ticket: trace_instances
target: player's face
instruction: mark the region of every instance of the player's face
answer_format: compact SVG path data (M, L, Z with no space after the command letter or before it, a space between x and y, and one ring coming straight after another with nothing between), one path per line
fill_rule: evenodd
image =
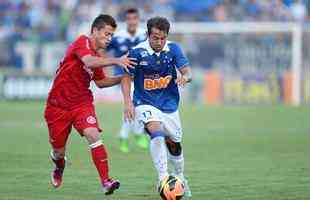
M138 26L139 21L139 17L137 13L128 13L126 16L126 20L127 28L129 32L135 32Z
M112 26L108 25L105 25L103 28L99 29L94 28L93 34L95 38L97 48L106 48L111 41L112 39L113 34L115 30Z
M152 28L151 33L149 35L149 39L150 45L155 52L161 52L164 47L167 40L168 34L163 31L160 30L156 28Z

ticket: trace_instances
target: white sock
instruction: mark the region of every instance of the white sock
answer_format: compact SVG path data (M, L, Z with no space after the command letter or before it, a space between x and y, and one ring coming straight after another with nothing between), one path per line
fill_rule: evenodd
M173 167L173 170L174 174L182 180L184 180L184 160L183 153L180 154L182 155L177 156L171 155L169 152L168 154L169 160Z
M154 165L157 171L159 180L160 181L164 179L164 177L168 176L168 172L167 155L167 151L165 142L164 137L159 136L152 139L151 138L150 145L150 151L153 162Z
M130 131L131 131L131 126L130 122L128 122L124 120L123 121L123 122L121 126L120 133L120 138L123 139L128 139Z

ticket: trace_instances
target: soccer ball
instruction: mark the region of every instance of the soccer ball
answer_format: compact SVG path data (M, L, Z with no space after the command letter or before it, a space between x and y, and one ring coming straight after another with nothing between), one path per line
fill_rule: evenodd
M184 186L182 182L178 177L173 176L169 175L171 176L167 176L160 184L158 191L159 192L162 199L165 200L178 200L182 198L184 194Z

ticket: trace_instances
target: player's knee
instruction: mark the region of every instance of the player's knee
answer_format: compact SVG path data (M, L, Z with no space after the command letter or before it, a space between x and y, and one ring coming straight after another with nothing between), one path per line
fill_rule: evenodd
M55 160L60 159L61 159L65 157L65 149L61 148L63 149L56 149L52 150L51 154L52 158L57 159Z
M161 127L160 122L156 121L151 121L153 122L147 122L149 123L145 124L145 128L148 133L157 132L155 131L160 131L161 129Z
M158 137L165 137L165 134L161 130L161 126L160 122L156 122L158 121L154 122L150 122L145 125L145 131L147 132L151 139Z
M83 134L86 138L89 144L92 144L100 140L100 135L99 131L95 128L88 128L84 130L83 133Z
M169 153L174 156L178 156L181 155L182 151L182 147L180 142L175 142L169 139L166 139L166 143Z

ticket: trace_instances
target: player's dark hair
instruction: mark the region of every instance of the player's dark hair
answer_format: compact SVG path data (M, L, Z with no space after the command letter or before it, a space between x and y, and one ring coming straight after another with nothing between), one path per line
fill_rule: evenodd
M96 17L92 24L91 29L91 33L93 33L94 28L97 28L99 31L100 29L105 27L105 25L109 25L113 27L114 28L118 27L117 26L115 19L112 16L104 14L100 14L100 15Z
M152 34L151 33L152 28L155 28L168 34L169 33L170 25L169 21L166 18L162 17L152 17L154 18L150 18L147 22L147 27L148 35Z
M127 16L129 14L135 14L139 15L139 12L137 8L128 8L125 12L125 16Z

